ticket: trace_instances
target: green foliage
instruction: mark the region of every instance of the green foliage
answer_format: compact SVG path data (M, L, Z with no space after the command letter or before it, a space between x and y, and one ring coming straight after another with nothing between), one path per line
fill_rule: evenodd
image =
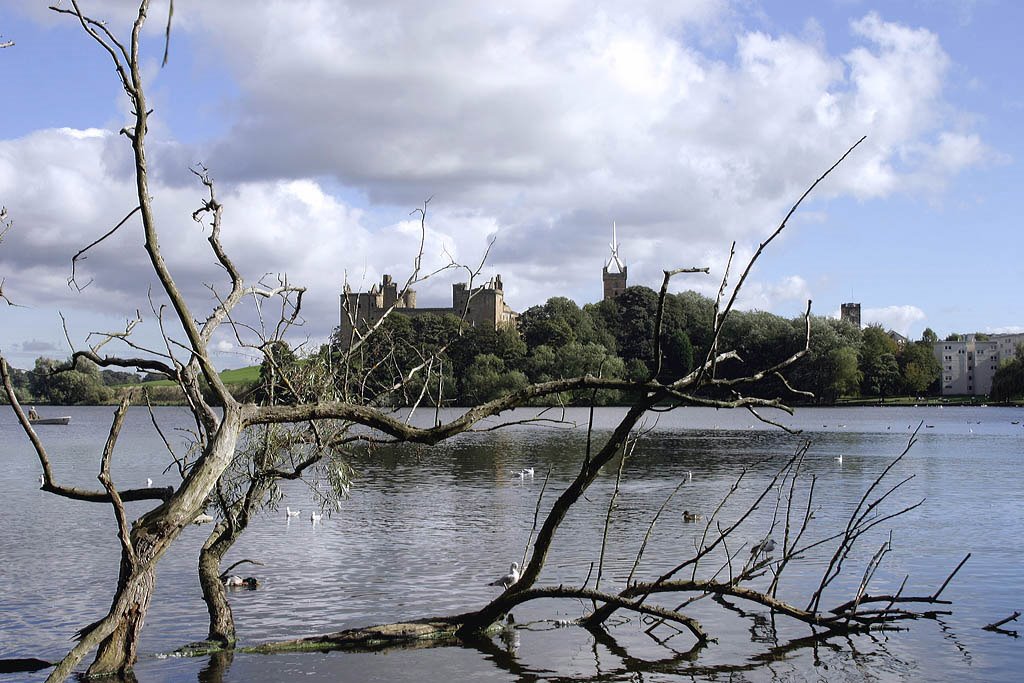
M465 397L472 403L482 403L499 397L526 386L529 382L525 374L517 370L507 370L502 359L492 354L479 354L467 369L463 378Z
M898 359L904 382L904 390L908 393L915 395L924 394L931 389L936 391L941 375L941 366L933 351L932 343L923 341L918 343L908 344L901 350Z
M1004 362L996 371L994 375L990 392L990 398L995 401L1007 401L1024 398L1024 345L1017 345L1014 358Z
M298 398L295 393L295 389L286 379L292 377L297 361L296 355L284 341L276 341L269 344L264 350L264 359L260 366L257 389L254 398L260 402L278 404L292 404L297 402Z
M28 386L32 396L37 400L57 405L93 405L102 403L110 399L112 393L102 382L99 369L95 364L81 357L72 367L70 360L62 363L49 358L37 358L34 369L28 373Z

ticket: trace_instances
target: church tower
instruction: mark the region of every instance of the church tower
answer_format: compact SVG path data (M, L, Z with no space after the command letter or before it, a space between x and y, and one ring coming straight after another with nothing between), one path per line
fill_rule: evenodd
M613 221L613 238L610 244L611 254L603 269L603 300L613 300L623 293L627 286L627 268L619 258L616 225Z

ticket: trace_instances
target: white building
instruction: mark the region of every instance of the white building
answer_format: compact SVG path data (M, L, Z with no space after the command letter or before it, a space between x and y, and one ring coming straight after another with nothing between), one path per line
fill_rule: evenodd
M967 335L958 341L941 341L933 343L933 350L941 368L940 386L942 395L986 395L990 392L993 376L1001 363L1014 357L1017 346L1024 343L1024 334L1002 334L989 336L986 341L978 341L974 335Z

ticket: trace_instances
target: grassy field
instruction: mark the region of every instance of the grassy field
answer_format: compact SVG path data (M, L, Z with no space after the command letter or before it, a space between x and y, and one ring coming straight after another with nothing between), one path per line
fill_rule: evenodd
M259 378L260 366L250 366L250 367L228 370L221 372L220 375L225 384L250 384L256 382ZM142 383L143 387L177 386L176 382L169 380L160 380Z

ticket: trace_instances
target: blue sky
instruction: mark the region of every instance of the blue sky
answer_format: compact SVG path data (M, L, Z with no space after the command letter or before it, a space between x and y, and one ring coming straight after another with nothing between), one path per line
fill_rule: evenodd
M559 294L583 303L597 300L613 219L632 283L658 287L662 268L711 266L712 276L683 279L676 287L714 293L732 240L748 256L814 179L863 134L869 138L817 191L758 265L742 304L792 317L812 298L815 313L836 315L841 301L861 301L866 318L916 338L927 325L939 332L1024 331L1022 248L1013 199L1021 181L1022 48L1016 31L1024 19L1020 2L932 0L784 2L705 0L684 3L527 0L508 10L502 3L308 0L295 3L176 1L170 64L159 68L166 3L153 1L143 51L152 115L149 141L155 199L169 257L199 315L211 303L204 283L223 284L190 214L203 194L187 168L198 161L209 166L225 206L225 243L251 280L279 271L309 288L304 324L295 337L316 345L338 322L338 292L346 279L360 290L389 272L404 281L415 255L417 223L410 212L430 198L424 261L429 270L453 260L474 266L495 239L482 278L501 272L509 304L519 311ZM107 57L70 18L46 11L46 3L2 1L0 35L16 44L0 52L5 111L0 121L0 199L15 224L0 247L4 293L21 306L3 308L0 347L16 366L28 367L36 356L69 354L59 313L65 316L72 345L85 344L88 332L116 330L141 311L140 339L156 342L138 226L129 225L80 266L92 284L82 293L67 288L71 257L134 207L126 140L116 133L127 121L127 106ZM82 0L82 8L123 36L136 4L127 0ZM446 305L463 271L451 270L418 285L420 305ZM217 340L219 359L226 367L250 363L244 344L226 334Z

